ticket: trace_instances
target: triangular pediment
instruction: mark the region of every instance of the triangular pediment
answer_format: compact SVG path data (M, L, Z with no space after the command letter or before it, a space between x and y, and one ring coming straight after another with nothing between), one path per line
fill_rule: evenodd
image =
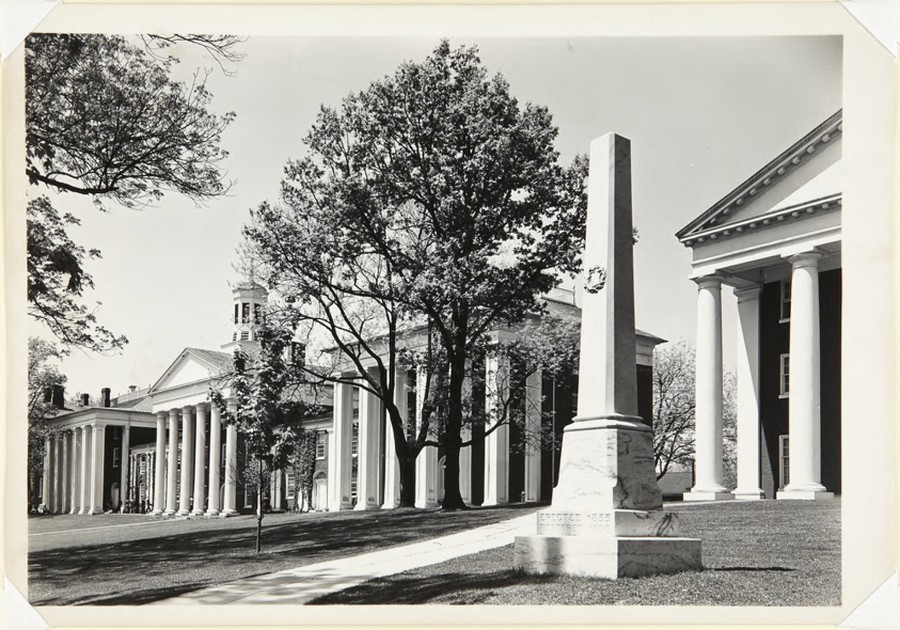
M156 392L220 376L223 372L223 364L219 359L223 357L227 362L228 356L223 353L211 351L198 351L188 347L175 360L152 387L150 393ZM206 356L212 353L223 356Z
M842 192L841 157L842 111L838 111L734 189L677 233L678 239L689 245L698 237L713 231L743 225L757 217L764 218L814 202L827 204L839 200Z

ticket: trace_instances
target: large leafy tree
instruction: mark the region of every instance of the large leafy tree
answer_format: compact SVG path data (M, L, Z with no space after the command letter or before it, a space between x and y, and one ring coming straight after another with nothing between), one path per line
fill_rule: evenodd
M345 98L339 109L323 108L305 140L307 155L287 165L281 203L261 206L245 234L268 269L270 284L298 288L296 298L311 294L318 303L316 316L337 332L337 346L362 375L362 385L380 396L390 417L403 478L422 445L433 439L445 449L445 510L463 507L458 486L458 458L465 415L466 364L494 328L542 311L540 296L557 282L558 274L578 271L584 235L586 160L578 157L569 168L561 166L553 143L558 133L546 108L516 101L502 75L490 75L472 47L451 48L445 40L424 61L403 63L396 72ZM393 402L393 372L403 353L393 340L413 322L425 327L432 342L428 382L440 381L445 411L439 432L423 437L424 422L411 445ZM371 373L359 358L361 348L377 367ZM373 348L374 336L386 347Z
M221 165L228 153L221 147L221 134L235 114L218 115L210 111L211 95L205 85L208 72L198 71L187 84L171 78L176 59L167 52L178 44L200 45L220 61L238 61L235 37L194 35L148 36L131 41L121 36L86 34L33 34L27 38L25 50L26 96L26 173L29 183L53 192L86 196L102 207L111 203L127 207L144 207L171 191L200 202L225 193L229 187ZM78 222L70 213L53 207L66 204L65 195L55 194L52 200L44 195L28 204L29 309L65 344L100 351L121 347L127 340L100 327L91 311L80 303L81 290L92 285L82 267L86 253L70 239L66 228Z
M46 340L31 336L28 341L28 406L27 410L28 424L28 477L29 505L35 506L37 502L38 485L43 466L43 461L45 454L45 440L53 433L49 421L55 414L51 393L53 389L64 385L67 379L59 369L58 362L62 357L62 353L56 345Z

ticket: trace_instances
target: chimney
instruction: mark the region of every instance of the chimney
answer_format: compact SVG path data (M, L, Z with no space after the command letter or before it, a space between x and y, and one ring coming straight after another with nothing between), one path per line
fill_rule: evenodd
M110 388L106 387L101 389L101 407L110 407L110 398L111 392Z
M90 404L90 398L89 394L85 393L81 393L81 405L85 407L89 406Z
M137 386L135 385L130 385L129 388L129 392L133 393L134 392L137 390Z
M59 409L63 409L65 405L64 394L64 385L53 385L52 388L52 399L51 403L55 408Z

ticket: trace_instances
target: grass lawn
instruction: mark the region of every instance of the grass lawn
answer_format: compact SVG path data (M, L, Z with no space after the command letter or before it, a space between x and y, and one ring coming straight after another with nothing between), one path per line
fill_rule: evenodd
M533 506L515 506L444 513L436 509L266 515L263 527L263 553L255 554L255 516L245 516L223 519L159 520L139 515L68 516L37 517L29 520L29 599L33 605L112 604L140 604L175 596L201 587L427 539L512 518L537 509Z
M463 604L692 605L831 606L840 605L840 500L822 502L788 501L736 502L701 505L673 505L670 509L680 515L683 536L702 538L703 571L632 579L610 580L561 576L531 576L512 569L513 545L374 580L315 600L314 604Z

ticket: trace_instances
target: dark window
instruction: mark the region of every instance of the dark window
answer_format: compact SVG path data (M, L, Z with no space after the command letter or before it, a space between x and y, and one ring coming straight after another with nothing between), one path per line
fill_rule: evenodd
M779 322L782 323L790 321L791 303L791 282L787 280L780 283L780 317Z
M326 455L326 431L319 431L316 435L316 459L324 459Z
M789 354L780 354L780 389L779 393L780 397L787 397L790 391L789 386Z
M235 324L239 323L239 305L236 303L234 306L234 322Z
M241 306L242 309L241 314L241 323L249 323L250 315L250 304L245 302Z
M253 318L254 323L259 323L261 320L261 305L259 304L254 304L253 306L254 316L254 320Z

